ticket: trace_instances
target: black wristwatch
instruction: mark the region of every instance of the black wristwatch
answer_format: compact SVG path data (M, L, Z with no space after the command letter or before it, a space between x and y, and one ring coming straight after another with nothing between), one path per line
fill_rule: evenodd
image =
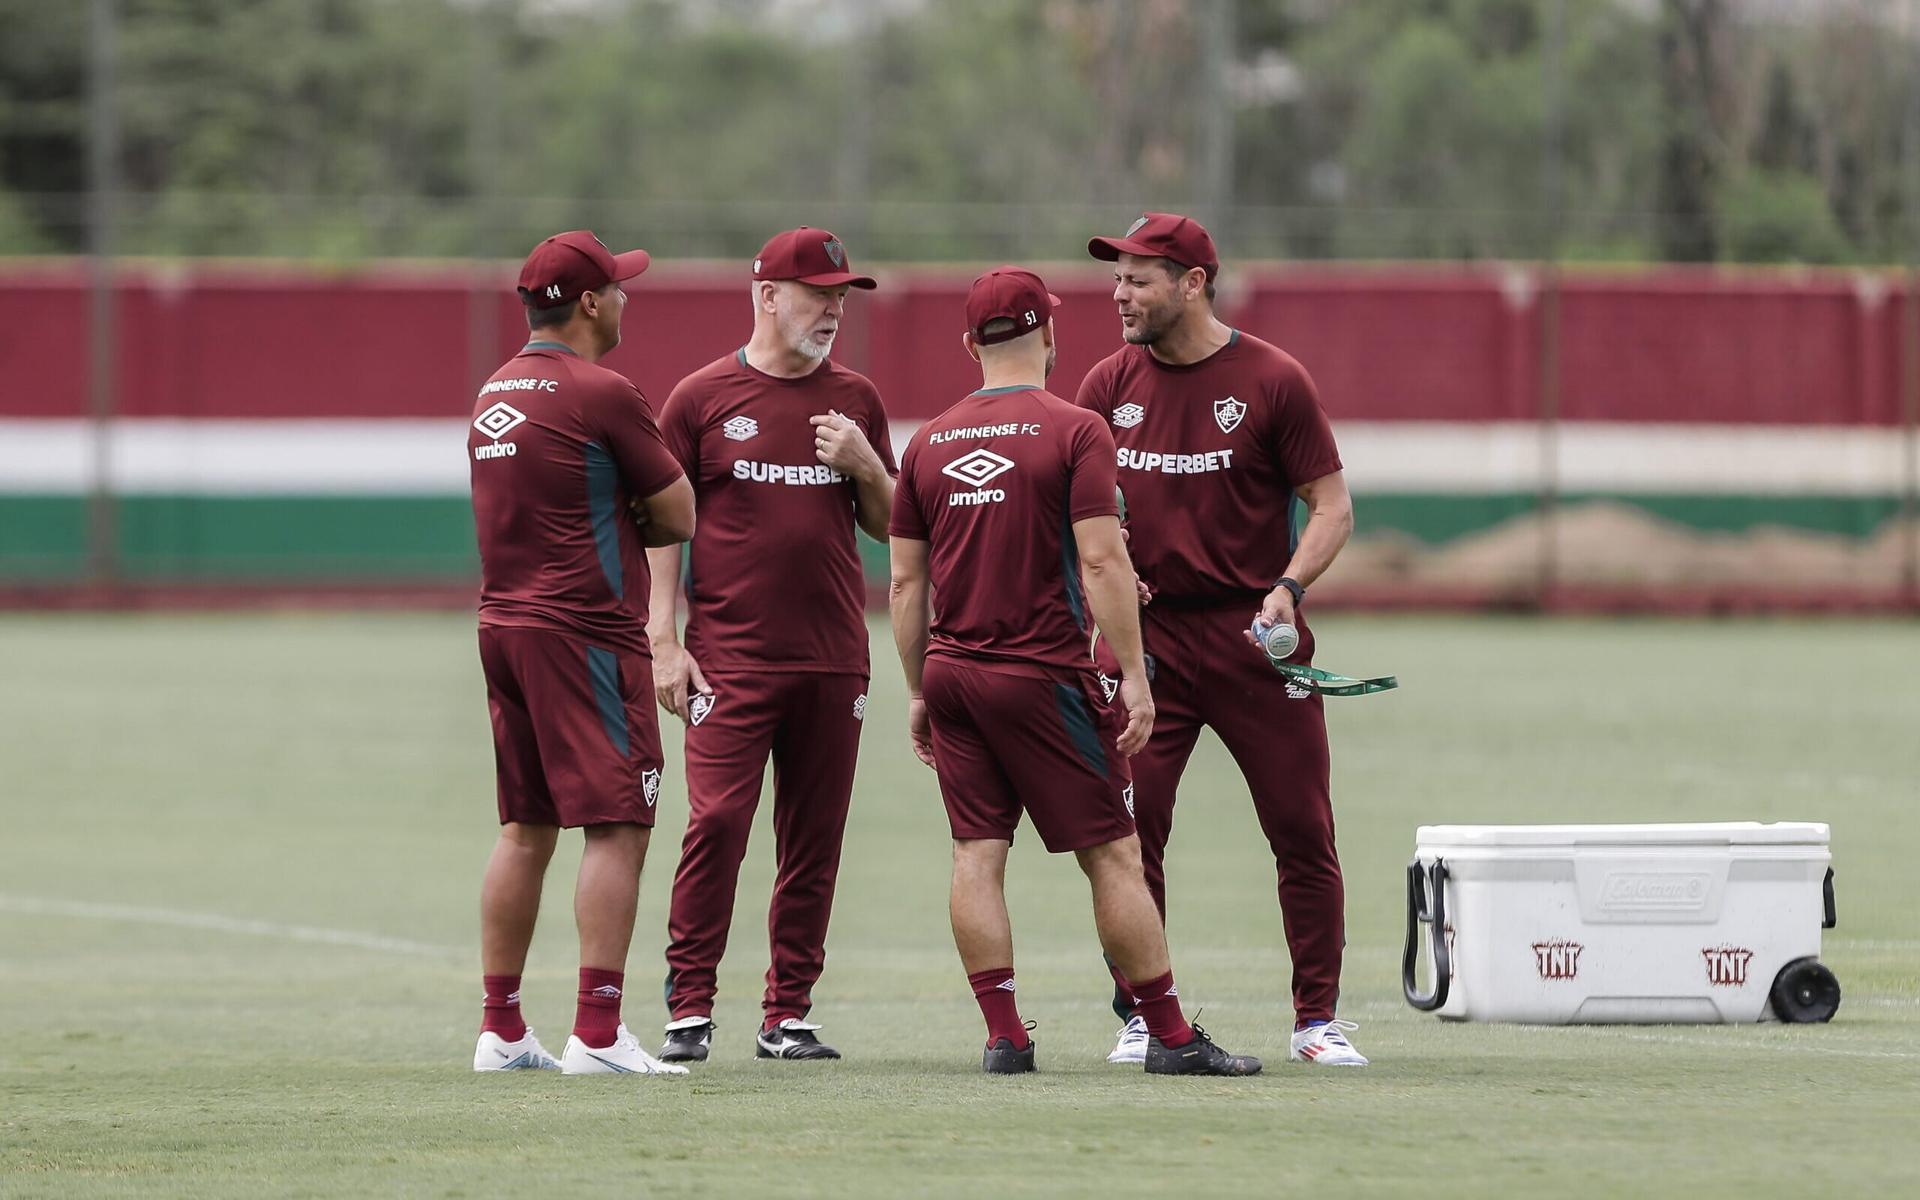
M1302 602L1306 589L1303 585L1290 577L1283 576L1275 582L1274 586L1285 588L1291 595L1296 606Z

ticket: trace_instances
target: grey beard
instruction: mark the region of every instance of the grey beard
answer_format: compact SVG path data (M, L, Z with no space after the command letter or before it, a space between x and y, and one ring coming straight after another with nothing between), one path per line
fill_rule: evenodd
M809 337L803 337L796 342L794 346L796 352L807 358L817 361L825 358L830 354L834 339L829 339L825 345L821 345Z

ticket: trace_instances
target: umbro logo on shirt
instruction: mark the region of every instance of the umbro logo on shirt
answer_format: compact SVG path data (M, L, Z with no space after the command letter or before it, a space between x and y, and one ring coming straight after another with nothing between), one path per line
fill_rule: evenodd
M853 716L858 721L863 721L867 704L867 696L863 694L856 698L853 704Z
M757 421L750 417L736 416L722 424L722 432L728 440L743 441L754 437L759 431Z
M941 467L942 473L972 487L973 491L955 491L948 495L948 507L976 505L1006 500L1006 492L1002 489L985 487L985 485L1014 467L1014 461L984 448L977 448Z
M1144 416L1144 409L1140 404L1130 402L1119 406L1114 409L1111 416L1111 421L1114 426L1121 428L1133 428L1140 424Z
M473 422L474 428L491 439L494 444L474 447L474 458L480 460L513 456L517 451L517 446L511 442L500 442L501 438L527 419L525 415L503 401L498 401L483 412Z

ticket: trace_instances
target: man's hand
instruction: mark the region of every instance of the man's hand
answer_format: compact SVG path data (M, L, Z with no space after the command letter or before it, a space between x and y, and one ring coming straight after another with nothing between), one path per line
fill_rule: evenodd
M1117 740L1117 748L1130 758L1144 747L1150 737L1155 717L1155 708L1147 681L1130 675L1123 677L1120 683L1119 695L1127 713L1127 724Z
M641 500L637 498L630 499L629 506L630 514L636 526L643 528L650 523L650 518Z
M710 697L713 692L697 663L678 642L655 644L653 670L656 697L660 706L685 721L690 719L689 694L690 690Z
M915 756L928 767L935 766L929 717L923 697L919 694L911 694L908 703L908 724L911 744Z
M862 429L848 417L831 410L826 414L809 418L815 434L816 456L821 463L853 479L869 479L886 472Z
M1296 624L1296 612L1293 596L1287 588L1276 586L1266 596L1256 618L1262 625ZM1255 646L1260 645L1250 630L1243 631L1243 638Z

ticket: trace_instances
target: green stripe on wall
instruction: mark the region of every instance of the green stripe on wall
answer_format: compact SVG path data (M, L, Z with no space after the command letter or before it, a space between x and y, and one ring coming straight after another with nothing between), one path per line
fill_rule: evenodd
M138 580L358 580L434 582L471 579L477 574L470 510L466 497L276 497L135 496L118 498L115 509L121 572ZM1632 505L1663 519L1708 532L1740 532L1767 525L1859 538L1869 537L1900 510L1897 497L1640 495L1630 497L1591 495L1563 497L1565 506L1600 500ZM80 577L87 567L87 499L83 496L0 496L0 581L36 582ZM1433 546L1534 512L1533 495L1364 494L1355 498L1359 536L1399 532ZM887 547L861 535L858 545L869 580L885 581Z

